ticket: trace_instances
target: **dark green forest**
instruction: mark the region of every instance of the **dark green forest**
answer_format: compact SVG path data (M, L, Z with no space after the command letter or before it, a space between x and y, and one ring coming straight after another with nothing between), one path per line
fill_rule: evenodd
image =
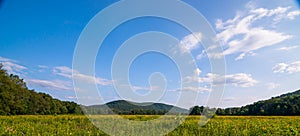
M53 114L51 115L60 114L80 114L82 113L79 105L73 102L62 101L53 98L49 95L44 93L38 93L33 90L28 89L25 82L16 75L8 74L6 70L3 69L3 65L0 63L0 115L46 115Z
M294 92L285 94L275 97L273 97L270 99L256 102L252 104L240 107L229 108L223 109L219 108L217 109L213 109L211 110L216 110L216 114L219 115L243 115L241 116L249 115L276 116L281 115L279 116L292 115L300 115L300 90ZM191 115L200 115L204 108L203 106L196 106L192 108L191 109Z
M171 114L178 114L180 113L194 115L200 115L205 108L202 106L195 106L189 109L189 110L173 106L160 103L140 103L142 104L133 103L122 100L110 102L105 105L81 106L75 102L63 101L55 99L48 94L43 93L39 93L33 90L28 89L25 82L18 75L9 74L3 68L2 64L0 62L0 115L45 115L68 114L83 114L83 112L90 114L122 114L133 115L137 114L141 115L146 114L151 115L158 114L156 115ZM300 90L294 92L281 95L277 97L273 97L268 100L259 101L252 104L241 107L229 108L224 109L218 108L210 108L209 111L216 111L217 115L288 115L300 115ZM171 112L168 111L173 108Z
M285 94L269 99L270 100L259 101L252 104L248 105L238 108L228 108L224 110L220 109L217 110L217 114L222 115L300 115L300 90L294 92Z

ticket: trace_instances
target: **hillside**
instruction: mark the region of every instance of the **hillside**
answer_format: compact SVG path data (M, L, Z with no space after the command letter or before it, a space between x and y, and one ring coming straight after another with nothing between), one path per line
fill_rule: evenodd
M256 102L252 104L241 107L234 108L218 109L217 112L218 115L300 115L300 90L297 91L285 94L275 97L273 97L270 99Z
M25 82L16 75L8 74L2 67L0 62L0 115L33 115L40 114L38 115L61 114L81 114L80 107L76 103L72 102L61 101L53 98L49 95L44 93L38 93L33 90L28 89Z
M170 105L159 103L136 103L130 102L123 100L120 100L116 101L110 102L106 104L111 110L118 114L152 114L150 115L159 114L164 114L168 112L169 110L173 108L172 112L168 113L171 114L175 114L182 113L187 114L188 112L188 110ZM90 114L111 114L105 105L92 105L94 106L89 106L83 107L84 111L85 111Z

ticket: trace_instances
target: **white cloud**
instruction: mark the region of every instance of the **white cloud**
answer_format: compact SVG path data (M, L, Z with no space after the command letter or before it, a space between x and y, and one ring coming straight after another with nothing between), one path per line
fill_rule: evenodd
M245 35L242 40L236 39L232 40L228 42L228 48L224 51L224 55L228 55L236 53L245 53L257 50L264 47L271 46L284 41L291 38L291 36L280 33L273 31L269 30L265 30L261 28L252 28L249 32L245 33Z
M192 76L188 76L183 79L183 82L188 82L186 83L195 82L201 82L201 79L199 77L202 71L198 68L193 71L193 75Z
M38 65L38 68L44 69L48 69L50 67L43 65Z
M8 73L15 74L22 73L23 71L23 70L27 69L27 68L18 64L11 62L1 62L3 65L3 69L7 70Z
M233 85L237 87L250 87L255 85L255 84L259 82L252 78L253 77L249 74L241 73L225 75L225 76L209 73L205 76L207 77L202 78L202 81L205 82L212 83L216 85L220 84Z
M194 69L194 73L199 76L200 75L202 71L198 68L197 67L195 71Z
M181 89L177 89L177 91L189 91L202 92L209 92L212 90L210 88L204 87L185 87Z
M51 90L55 90L59 91L64 90L72 90L73 87L72 86L71 82L59 80L48 80L32 79L27 79L26 82L30 85L36 87L40 87Z
M73 79L81 81L89 84L93 84L96 83L96 84L105 86L112 85L112 81L110 80L98 77L95 77L91 75L82 74L75 70L74 69L74 74L72 78L72 69L68 67L64 66L58 66L60 67L55 67L53 68L53 72L54 74L62 76L70 79L73 78Z
M93 77L95 76L88 75L77 73L78 74L74 74L73 77L76 81L77 80L90 84L94 84L95 83L99 85L106 86L112 85L112 81L110 80L98 77Z
M197 58L198 60L204 58L204 57L213 58L220 58L224 57L223 53L222 52L220 53L212 53L206 52L209 50L207 49L205 50L203 50L199 55L198 53Z
M278 7L274 9L270 9L260 8L250 10L250 14L251 13L258 15L257 18L260 19L264 17L273 17L273 22L274 20L276 24L277 23L281 20L285 18L288 13L286 12L292 7Z
M75 96L65 96L65 98L69 99L73 99L77 100L77 97Z
M255 80L254 80L250 74L240 73L236 74L228 75L225 76L226 80L226 84L231 84L235 86L244 87L249 87L253 86L257 83L259 82Z
M239 73L226 75L221 75L209 73L204 77L199 77L199 74L195 74L195 76L190 77L185 77L182 81L188 83L192 82L196 82L204 84L217 85L232 85L236 87L243 87L243 88L247 87L251 87L258 83L258 81L252 78L252 75L243 73ZM208 92L212 90L206 86L204 87L187 87L177 90L186 91L191 91L204 92Z
M64 66L57 66L59 67L54 67L52 71L54 74L62 76L68 78L72 78L72 69L68 67Z
M267 84L267 88L270 90L275 89L281 85L276 83L271 82Z
M284 63L279 63L275 65L272 69L274 73L281 73L285 72L286 69L288 65Z
M293 73L300 72L300 61L294 61L296 62L288 63L289 64L283 63L279 63L275 65L272 69L274 73L287 73L291 74Z
M291 11L293 12L289 12L286 17L292 20L295 19L296 16L300 15L300 11Z
M287 51L298 48L300 46L295 45L297 46L291 46L278 48L275 50L286 51Z
M166 90L168 91L188 91L203 92L209 92L212 90L207 86L200 86L196 87L186 87L171 89Z
M224 102L235 101L237 99L233 97L228 97L226 98L225 98L220 99Z
M151 91L149 90L153 91L161 89L157 86L146 87L144 86L139 86L133 85L123 84L119 86L126 88L130 88L134 91L141 90Z
M194 33L186 36L180 41L179 45L182 52L187 52L198 48L202 38L202 33L198 32L196 33Z
M21 75L23 73L25 72L23 71L27 69L27 67L19 65L18 63L17 65L17 61L6 58L0 56L0 63L2 63L3 67L3 69L7 70L8 73L12 74L16 74Z
M150 87L146 87L136 86L131 86L131 87L134 91L141 90L151 90L151 88Z
M46 72L44 71L49 70L49 67L44 65L38 65L38 72Z
M259 82L252 78L252 75L243 73L239 73L226 75L221 75L210 73L206 74L206 76L202 77L200 77L201 70L200 69L196 69L193 76L188 76L183 79L183 82L188 83L194 82L210 84L219 85L221 84L232 85L239 87L250 87L255 85L255 84Z
M246 55L246 53L244 53L240 54L236 59L235 57L235 60L239 60L243 59Z
M285 18L292 19L299 14L295 11L288 12L290 9L290 7L278 7L274 9L257 8L255 9L252 5L252 9L248 9L247 15L242 15L239 11L233 19L230 19L223 22L220 18L215 22L216 29L220 31L217 35L217 39L219 39L225 45L225 49L223 53L225 55L229 55L239 53L241 54L235 59L238 60L243 59L247 53L255 51L265 47L272 46L292 38L292 36L281 32L278 32L274 30L270 30L266 28L269 24L264 26L263 22L258 25L257 21L262 20L268 20L272 22L276 21L278 22ZM215 54L208 54L208 56L217 57L221 55ZM287 17L289 13L291 17Z

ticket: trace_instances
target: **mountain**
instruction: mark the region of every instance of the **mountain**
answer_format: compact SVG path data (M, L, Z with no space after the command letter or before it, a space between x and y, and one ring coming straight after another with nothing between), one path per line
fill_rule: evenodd
M9 74L3 68L2 64L0 62L0 115L38 115L36 114L42 115L46 115L53 114L51 115L60 114L83 114L78 104L72 102L62 101L53 98L49 95L44 93L38 93L33 90L28 89L25 82L21 79L17 75Z
M293 92L284 94L276 97L273 97L270 99L256 102L252 104L241 107L231 108L222 109L218 109L216 114L221 115L300 115L300 90Z
M105 104L107 105L102 105L84 106L82 110L89 114L111 114L111 112L112 111L118 114L138 114L142 115L145 114L149 114L153 115L157 114L161 115L162 114L166 114L168 111L169 113L168 114L188 114L189 110L170 105L159 103L138 103L122 100L119 100L117 101L110 102ZM171 111L169 110L172 109Z

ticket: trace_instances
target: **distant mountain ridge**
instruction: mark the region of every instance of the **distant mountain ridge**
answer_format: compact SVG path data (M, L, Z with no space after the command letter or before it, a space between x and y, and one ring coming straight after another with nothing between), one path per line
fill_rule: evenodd
M184 114L188 114L189 110L170 105L165 104L161 103L150 103L152 102L144 103L138 103L122 100L116 100L118 101L114 101L101 105L84 106L82 107L85 112L89 114L109 114L113 113L110 111L112 111L117 114L142 114L140 115L147 114L159 114L159 115L168 113L169 111L169 114L180 114L178 113Z

